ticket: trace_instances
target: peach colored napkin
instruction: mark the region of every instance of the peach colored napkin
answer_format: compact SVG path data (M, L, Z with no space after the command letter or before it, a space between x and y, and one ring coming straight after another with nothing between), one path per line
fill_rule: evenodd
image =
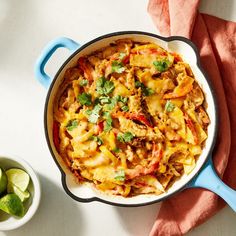
M236 189L236 23L227 21L208 15L199 13L198 8L199 0L149 0L148 10L155 24L163 36L178 35L186 37L192 40L199 50L203 67L211 80L217 96L219 111L219 129L217 141L213 154L214 163L218 173L223 179L225 183ZM188 189L169 199L163 202L158 216L149 235L154 236L182 235L198 225L204 222L219 211L225 205L222 199L210 191L201 189Z

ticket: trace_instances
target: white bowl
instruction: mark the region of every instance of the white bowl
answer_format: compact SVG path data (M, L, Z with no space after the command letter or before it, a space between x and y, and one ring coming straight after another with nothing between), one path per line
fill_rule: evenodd
M6 170L10 168L19 168L25 170L29 175L31 179L30 184L28 189L31 195L30 199L25 203L25 211L26 211L25 215L21 218L14 217L7 214L2 211L0 211L0 231L4 231L11 230L18 228L28 222L33 216L38 208L40 202L41 194L41 189L39 180L36 174L30 165L24 160L20 158L15 156L3 155L0 154L0 167Z

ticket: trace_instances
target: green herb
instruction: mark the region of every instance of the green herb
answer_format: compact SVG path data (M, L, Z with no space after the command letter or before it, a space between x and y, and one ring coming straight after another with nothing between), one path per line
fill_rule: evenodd
M122 62L114 61L112 63L112 72L121 73L125 71L125 67L124 67Z
M89 109L84 112L88 115L91 115L92 111L92 110Z
M92 109L94 110L90 110L92 111L88 113L90 113L89 116L88 120L92 123L96 123L100 115L99 114L102 108L101 105L97 104L99 105L97 105Z
M82 86L86 86L88 84L88 80L84 79L80 81L79 85Z
M145 89L143 89L143 93L145 96L149 96L154 94L155 93L154 90L153 90L150 88L145 87Z
M121 103L126 104L128 100L128 98L127 97L123 97L120 95L119 94L116 98L117 102L123 102Z
M115 87L113 82L105 79L104 77L101 77L97 80L96 85L96 89L99 94L103 95L107 95L113 91Z
M70 120L66 126L66 129L69 131L71 131L78 126L78 121L76 120Z
M117 102L116 98L110 98L110 103L105 105L104 109L110 111L113 109L115 108L113 107L115 107Z
M139 81L135 81L135 87L137 88L141 88L142 92L144 96L149 96L155 93L153 89L152 91L152 89L147 87L142 83Z
M100 98L99 96L99 100L101 104L107 104L111 103L111 99L110 98L105 96L101 96Z
M126 106L122 106L121 109L126 112L129 111L129 107L125 105Z
M115 147L112 151L116 153L117 153L121 151L118 147Z
M115 175L115 180L121 181L125 181L125 172L122 168L122 170L118 170Z
M97 97L96 99L95 97L94 104L94 105L98 105L100 103L100 99Z
M88 139L96 141L99 146L103 144L103 140L98 136L92 136Z
M104 112L104 116L106 119L106 121L104 127L104 131L107 132L111 130L112 128L112 120L111 116L109 112Z
M144 84L137 80L135 82L135 87L137 88L141 87L141 89L144 85Z
M168 100L165 105L165 110L168 112L170 112L174 110L175 106L170 100Z
M91 94L87 93L83 93L79 95L78 94L77 100L83 105L87 105L88 106L92 104L91 98Z
M153 64L155 67L159 72L163 72L167 70L170 64L170 60L169 62L166 58L165 60L159 61L154 61Z
M130 142L134 137L134 135L130 132L125 132L124 134L118 133L117 138L118 141L123 142Z
M122 59L123 61L124 57L128 54L121 52L118 57L121 61Z

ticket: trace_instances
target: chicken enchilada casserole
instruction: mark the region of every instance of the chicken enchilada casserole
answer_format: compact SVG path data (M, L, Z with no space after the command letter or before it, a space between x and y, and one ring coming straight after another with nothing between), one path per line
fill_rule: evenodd
M104 193L129 197L141 194L160 194L166 191L171 184L183 175L188 174L194 169L197 160L202 151L207 135L207 129L210 121L205 109L206 105L203 91L195 79L191 68L177 53L168 51L156 44L152 43L137 42L130 39L122 39L116 41L108 46L78 59L77 65L66 70L64 80L59 89L54 103L53 124L53 140L58 153L75 176L79 183L89 183Z

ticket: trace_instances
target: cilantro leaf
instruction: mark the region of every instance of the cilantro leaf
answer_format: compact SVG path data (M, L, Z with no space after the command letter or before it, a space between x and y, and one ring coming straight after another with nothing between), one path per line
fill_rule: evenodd
M130 142L134 137L134 135L130 132L125 132L123 136L124 141L126 142Z
M103 91L104 89L104 94L106 94L106 95L110 93L114 90L115 86L113 82L111 81L106 81L104 85Z
M156 70L160 71L158 72L163 72L167 70L170 64L170 60L169 62L166 58L165 60L159 61L154 61L153 64L155 66Z
M122 52L118 54L120 55L117 57L121 60L125 59L124 58L127 54Z
M125 132L124 134L118 133L117 138L118 141L123 142L130 142L134 137L134 135L130 132Z
M126 112L129 111L129 107L125 105L121 107L122 110Z
M88 139L96 141L99 146L103 144L103 140L98 136L92 136Z
M111 99L108 97L104 96L100 96L99 99L100 103L103 104L107 104L111 103Z
M153 90L150 88L145 87L143 90L143 94L146 96L149 96L154 94L155 93L154 90Z
M125 172L122 168L121 170L118 170L115 174L115 180L121 181L125 181Z
M113 82L105 79L104 77L101 77L97 80L96 85L96 89L98 93L99 94L103 95L107 95L113 91L115 87Z
M104 112L104 116L106 119L106 121L104 127L104 131L107 132L111 130L112 128L112 120L111 116L109 112Z
M174 110L175 106L170 100L168 100L165 105L165 110L168 112L170 112Z
M66 126L66 129L69 131L71 131L78 126L78 121L76 120L70 120Z
M123 102L121 103L126 104L128 100L128 98L127 97L123 97L120 95L119 94L116 98L117 102Z
M110 111L113 109L115 108L113 107L115 107L117 102L116 98L111 98L110 101L110 103L105 105L104 109Z
M81 104L82 105L87 105L88 106L92 104L91 98L91 94L87 93L83 93L79 95L78 95L77 99Z
M96 123L97 122L100 115L101 114L99 114L102 108L101 105L97 104L99 105L96 105L93 109L93 111L92 109L88 118L89 122L94 123Z
M137 88L141 88L142 92L144 96L149 96L155 93L153 89L152 91L152 89L147 87L142 83L139 81L135 81L135 87Z
M144 84L137 80L135 82L135 87L137 88L141 87L141 89L144 85Z
M120 152L120 149L117 147L115 147L112 151L116 153Z
M82 86L86 86L88 84L88 80L84 79L80 81L79 85Z
M112 63L112 72L121 73L125 71L125 67L124 67L122 62L114 61Z

